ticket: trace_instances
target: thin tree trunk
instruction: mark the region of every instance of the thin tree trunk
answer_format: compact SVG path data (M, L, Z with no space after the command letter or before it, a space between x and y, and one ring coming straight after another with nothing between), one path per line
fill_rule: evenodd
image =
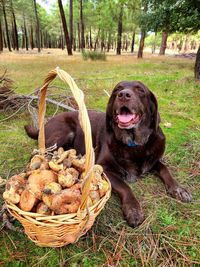
M30 34L30 44L32 51L34 48L34 44L33 31L33 27L31 23Z
M11 36L11 46L13 49L14 51L16 47L15 39L14 26L13 21L10 23L12 23L12 27Z
M21 48L24 49L25 47L25 37L24 28L25 27L21 26L22 34L22 39Z
M80 30L80 25L81 24L77 23L78 33L78 48L80 52L81 47L81 43Z
M111 45L111 33L109 31L108 35L107 48L107 52L109 52Z
M98 32L96 38L94 48L94 52L96 50L98 46L98 42L100 33L100 29L99 27Z
M13 25L14 35L14 39L15 47L18 52L19 48L18 35L16 20L16 19L13 6L12 0L10 0L11 6L11 11L13 19Z
M128 40L128 36L126 34L125 43L125 51L127 52L129 44Z
M85 41L84 28L83 13L83 2L84 1L80 0L80 19L81 33L81 50L84 50L85 48Z
M93 48L92 35L91 31L91 27L90 26L90 30L89 41L90 45L88 46L90 46L90 50L94 49Z
M73 48L73 0L70 0L70 39L71 45Z
M122 42L121 44L123 25L123 3L120 8L120 11L118 21L118 26L117 41L117 55L120 55L121 54L121 50Z
M64 34L66 44L67 48L68 55L72 55L72 48L69 35L67 24L65 17L64 11L62 3L62 0L58 0L59 9L62 22Z
M101 35L101 51L102 53L105 47L104 38L105 40L105 35L104 30L102 30Z
M40 26L38 14L36 2L36 0L33 0L34 5L34 9L36 20L36 36L37 44L38 52L41 52L41 47L40 32Z
M7 43L5 33L6 32L2 31L3 37L3 39L4 47L7 48Z
M168 32L167 31L163 31L162 34L162 39L160 48L159 55L165 55L165 52L167 45Z
M180 52L183 53L187 52L188 48L188 42L189 38L188 35L186 35L183 41L182 47Z
M3 52L3 34L2 30L1 17L0 19L0 52Z
M157 37L157 33L155 30L154 42L153 40L152 49L152 54L154 54L156 50L156 41Z
M194 73L195 71L195 78L198 80L200 80L200 46L199 46L196 57L195 66Z
M131 48L131 53L134 53L135 39L135 30L134 30L132 35Z
M76 27L74 27L74 32L73 37L74 35L73 40L73 50L76 51Z
M138 53L137 57L140 58L144 57L143 56L144 43L145 39L145 32L146 31L142 30L141 35L139 47Z
M5 5L4 0L1 0L2 4L3 12L4 16L4 20L6 32L7 44L8 48L10 52L12 51L11 46L9 35L8 24L6 14Z
M25 42L25 46L27 51L28 51L28 39L26 25L25 16L25 14L23 18L24 20L24 36L25 40L24 38Z
M41 47L42 50L44 46L43 34L43 31L41 29L40 33Z
M60 34L61 47L60 47L63 51L64 49L64 43L63 36L62 25L60 25L60 32L61 36Z

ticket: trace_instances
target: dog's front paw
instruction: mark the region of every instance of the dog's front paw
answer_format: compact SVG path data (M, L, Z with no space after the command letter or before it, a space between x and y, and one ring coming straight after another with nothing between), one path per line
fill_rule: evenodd
M192 197L191 193L186 190L186 189L179 185L172 187L167 190L170 195L174 198L183 202L188 202L192 201Z
M124 217L127 221L128 225L132 227L136 227L141 224L144 220L144 215L142 210L140 209L142 208L136 208L132 206L129 204L124 204L123 207L123 211Z

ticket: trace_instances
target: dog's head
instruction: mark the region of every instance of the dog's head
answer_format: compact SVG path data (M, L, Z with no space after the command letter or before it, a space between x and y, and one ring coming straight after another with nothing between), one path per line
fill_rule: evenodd
M119 139L124 139L122 136L124 135L129 136L127 140L131 138L135 143L139 145L143 145L147 142L150 135L153 131L157 131L158 125L160 121L158 111L158 107L156 98L152 92L142 83L137 81L122 81L116 85L108 102L106 115L107 121L107 131L114 131L117 138L119 135Z

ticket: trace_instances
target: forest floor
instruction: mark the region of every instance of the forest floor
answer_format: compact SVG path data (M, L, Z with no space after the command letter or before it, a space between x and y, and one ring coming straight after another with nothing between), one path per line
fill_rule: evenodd
M131 186L145 213L145 220L142 225L134 229L128 226L122 216L119 199L113 194L101 213L97 218L91 230L76 243L60 248L42 248L37 246L24 234L3 228L0 233L0 266L46 266L50 267L61 266L139 266L168 266L200 266L200 122L199 117L200 85L194 81L193 75L194 59L167 57L145 54L143 60L137 60L136 55L108 56L106 61L83 61L79 53L69 58L64 51L58 52L51 50L40 54L34 53L4 53L0 55L0 73L3 74L6 68L8 77L14 81L15 93L20 94L29 94L41 85L46 74L57 66L67 71L75 78L78 85L84 91L87 107L105 111L108 97L105 92L110 93L115 85L122 80L139 80L146 84L157 96L161 118L161 126L167 138L167 144L164 160L177 180L192 192L193 200L190 204L182 203L167 196L163 184L152 175L146 175ZM27 110L22 110L13 116L9 111L0 113L0 176L6 179L10 176L22 170L29 160L32 150L37 147L37 143L26 136L23 126L30 123L31 119ZM62 110L52 105L47 112L51 114ZM64 88L62 82L56 81L53 85ZM0 187L0 200L2 204L3 187ZM66 97L70 94L70 90L66 90ZM19 223L15 221L15 225L20 227ZM172 123L169 128L167 123ZM64 90L60 89L61 94Z

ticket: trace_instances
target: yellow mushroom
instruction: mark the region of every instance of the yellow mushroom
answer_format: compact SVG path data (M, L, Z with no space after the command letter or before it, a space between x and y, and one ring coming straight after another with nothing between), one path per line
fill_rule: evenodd
M36 155L31 159L30 166L31 171L32 170L39 169L41 165L44 160L44 157L40 155Z
M105 195L109 188L109 185L107 181L102 179L102 180L99 184L99 193L101 198Z
M50 161L49 164L50 169L56 172L58 172L63 169L63 164L58 164L52 161Z
M26 185L26 181L27 182L24 178L19 175L13 175L6 183L6 189L4 193L3 194L3 198L7 201L11 202L11 203L15 204L19 203L20 199L20 196L24 189Z
M43 202L41 202L37 205L36 210L36 212L43 215L51 215L51 211L49 207Z
M52 200L52 204L50 208L56 213L54 214L62 214L73 213L77 212L81 202L81 197L80 190L72 190L69 188L62 190L61 192L54 195Z
M71 149L66 151L65 151L60 155L58 161L57 159L56 164L60 164L61 163L66 159L68 158L69 159L75 158L76 156L76 151L75 149Z
M100 199L99 191L97 190L91 190L89 194L90 197L92 201L93 205L97 203Z
M39 170L39 172L35 172L30 175L28 179L28 184L27 186L30 191L37 197L35 198L41 199L42 195L42 192L46 184L48 184L52 182L57 182L57 174L50 170Z
M8 191L6 191L3 193L3 197L5 200L14 204L18 204L20 200L20 195L15 192L14 188L12 188Z
M27 212L31 211L34 206L35 206L38 201L38 200L32 192L26 188L22 193L20 197L19 206L20 209Z
M45 185L42 193L42 199L45 204L49 207L51 206L53 196L55 195L53 194L59 193L62 189L61 185L55 182L51 182L51 183Z
M81 158L81 159L76 158L72 160L72 166L81 173L84 172L85 168L85 158Z
M61 186L65 188L66 187L70 187L75 184L78 178L79 174L77 170L73 168L69 168L64 171L59 172L58 177L58 181Z

